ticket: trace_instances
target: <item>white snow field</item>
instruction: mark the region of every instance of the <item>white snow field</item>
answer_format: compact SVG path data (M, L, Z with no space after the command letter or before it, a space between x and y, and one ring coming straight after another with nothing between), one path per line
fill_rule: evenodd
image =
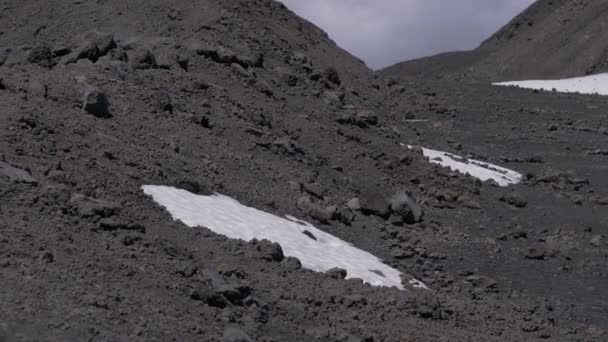
M608 95L608 73L602 73L604 74L599 74L573 78L556 80L536 80L516 81L493 83L493 85L502 86L514 86L524 88L551 91L554 89L558 92L571 93L591 94Z
M521 174L512 170L485 162L466 158L445 152L425 148L421 148L425 157L428 157L430 162L436 164L449 168L454 171L464 174L468 174L483 181L494 180L500 186L504 187L519 183L524 178ZM410 150L415 146L406 145Z
M189 227L204 227L230 238L250 241L255 238L259 240L266 239L280 244L285 256L297 257L305 268L320 272L324 272L336 267L347 270L347 278L359 278L370 285L403 288L401 280L401 272L384 264L374 255L359 249L340 239L320 230L308 223L289 216L283 218L243 205L231 198L217 193L207 196L194 194L188 191L166 186L146 185L142 187L144 193L152 197L155 202L166 208L175 220L180 220ZM412 287L428 289L421 281L409 278L409 283Z

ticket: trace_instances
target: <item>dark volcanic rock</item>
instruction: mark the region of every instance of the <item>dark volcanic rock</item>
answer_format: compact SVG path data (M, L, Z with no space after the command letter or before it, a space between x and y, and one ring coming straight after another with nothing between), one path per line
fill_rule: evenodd
M390 204L385 196L378 193L373 192L363 193L359 199L362 212L367 215L375 215L384 218L388 218L390 215Z
M329 270L325 273L330 277L336 279L345 279L347 275L347 271L343 269L339 268L333 268Z
M261 258L268 261L272 261L281 262L284 258L283 250L279 244L266 240L262 240L256 243L256 248L260 254Z
M111 117L109 109L109 102L105 94L96 88L90 87L85 93L83 99L83 111L93 115L100 118L107 118Z

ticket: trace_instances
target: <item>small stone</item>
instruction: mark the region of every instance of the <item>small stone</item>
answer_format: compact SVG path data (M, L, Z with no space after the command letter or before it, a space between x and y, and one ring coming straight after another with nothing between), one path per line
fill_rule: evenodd
M590 240L590 244L595 247L600 247L602 244L603 236L599 235L597 235L591 238L593 239Z
M157 67L157 63L155 57L149 50L142 48L137 48L129 54L129 60L134 69L149 69Z
M518 208L524 208L526 207L528 202L520 195L516 193L510 193L509 195L503 196L500 199L500 200Z
M299 198L297 202L297 207L304 212L309 216L318 221L322 223L328 223L337 216L337 208L334 206L324 206L317 204L313 202L310 196L305 195Z
M197 272L198 271L197 267L193 264L187 262L183 264L181 264L178 268L177 273L181 275L186 278L190 278L194 276Z
M304 190L310 194L313 195L318 198L323 198L324 192L325 192L325 188L319 183L308 183L304 185Z
M213 307L221 308L225 308L229 303L227 299L219 293L210 289L204 288L193 291L190 297L192 300L201 301L206 304Z
M406 249L406 250L400 248L396 248L396 249L391 250L391 256L394 258L399 260L412 258L415 254L415 252L414 251L410 249Z
M73 194L69 201L69 204L76 208L79 214L83 217L98 216L103 218L111 216L117 212L120 207L118 204L97 199L89 197L79 194Z
M345 269L339 268L333 268L325 272L328 276L334 279L345 279L347 275L347 271Z
M224 330L224 332L222 338L222 342L251 342L253 341L245 332L238 328L234 327L229 327Z
M167 48L163 48L155 52L156 63L159 69L172 69L178 65L178 57L177 52L171 49Z
M281 262L284 258L283 251L281 247L278 243L274 243L268 240L264 239L257 243L256 248L260 254L261 258L268 261L272 261Z
M48 46L44 45L38 45L33 48L28 52L27 57L27 61L33 64L37 64L43 67L48 67L49 69L53 65L52 61L53 55L51 50Z
M47 96L47 87L40 80L33 78L32 77L29 81L28 86L28 97L31 98L46 98Z
M84 93L83 104L83 111L93 115L100 118L107 118L111 117L109 110L109 102L105 94L100 91L97 88L91 87Z
M349 209L354 211L362 209L361 208L361 206L359 198L353 198L347 202L347 206Z
M128 246L134 245L137 242L142 240L141 237L137 236L127 235L123 237L122 240L123 245Z
M340 94L334 91L325 91L324 93L323 91L322 99L327 105L337 107L342 107L343 104L342 99L345 97Z
M338 73L337 69L333 67L329 67L323 72L323 76L328 80L336 85L340 85L341 84L341 80Z
M546 252L543 249L539 248L530 248L526 254L525 256L527 259L536 260L544 260L546 256Z
M40 257L40 258L43 262L49 264L49 263L53 263L55 258L54 257L53 253L52 253L48 251L44 251Z
M302 269L302 265L298 258L292 257L285 257L281 263L281 264L284 268L290 271L294 271Z
M159 92L155 95L156 107L160 110L166 112L172 113L173 111L173 106L171 96L166 92Z

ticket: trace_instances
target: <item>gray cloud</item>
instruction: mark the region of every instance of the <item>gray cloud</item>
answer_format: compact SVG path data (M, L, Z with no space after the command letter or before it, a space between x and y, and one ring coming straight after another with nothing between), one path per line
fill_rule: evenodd
M337 44L363 60L372 68L379 68L406 60L430 55L446 51L472 49L533 2L535 0L281 0L293 11L325 30Z

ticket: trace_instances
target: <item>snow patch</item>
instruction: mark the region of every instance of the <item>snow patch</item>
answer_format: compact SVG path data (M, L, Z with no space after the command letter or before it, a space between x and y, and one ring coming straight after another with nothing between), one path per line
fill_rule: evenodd
M468 174L483 181L493 180L497 182L499 186L505 187L511 185L519 183L524 178L521 174L512 170L485 162L466 158L446 152L439 151L425 148L421 148L425 157L428 157L430 162L436 164L449 168L453 171L459 172L463 174ZM410 150L415 146L406 145Z
M230 238L250 241L255 238L259 240L266 239L280 244L285 256L297 257L305 268L320 272L325 272L336 267L347 270L347 278L360 278L365 282L375 286L397 287L404 290L401 279L403 273L384 264L375 256L321 230L308 223L290 216L283 218L243 205L231 198L217 193L207 196L194 194L188 191L166 186L146 185L142 187L144 193L152 197L155 202L166 208L175 220L180 220L190 227L202 226ZM423 283L410 277L408 282L412 287L428 289Z
M559 92L572 93L591 94L608 95L608 73L602 73L604 74L599 74L573 78L554 80L535 80L517 81L493 83L493 85L502 86L514 86L522 88L534 89L550 91L554 89Z

